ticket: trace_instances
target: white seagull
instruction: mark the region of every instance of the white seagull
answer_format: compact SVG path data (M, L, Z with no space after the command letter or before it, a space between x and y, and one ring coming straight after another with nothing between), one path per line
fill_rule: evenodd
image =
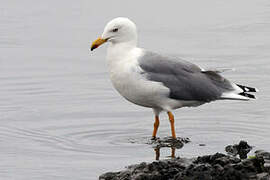
M106 26L102 35L92 43L91 51L106 42L109 42L107 53L107 59L111 81L116 90L127 100L135 104L153 109L155 116L154 128L152 136L155 139L159 125L159 114L163 111L167 112L170 121L171 127L172 138L176 138L174 123L174 117L171 111L178 108L197 106L216 100L244 100L255 99L255 96L248 92L257 92L256 88L249 87L233 83L221 76L219 70L205 70L194 64L179 58L166 56L137 47L137 32L136 25L127 18L119 17L110 21Z

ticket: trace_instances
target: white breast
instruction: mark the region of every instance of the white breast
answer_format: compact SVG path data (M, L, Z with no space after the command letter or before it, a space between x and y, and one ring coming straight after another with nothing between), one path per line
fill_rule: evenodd
M137 58L142 55L143 51L138 48L134 48L129 51L123 51L127 53L115 54L115 48L113 54L109 52L107 57L109 67L110 75L111 80L116 90L124 97L128 100L136 104L147 107L159 107L162 103L169 93L169 89L165 87L160 83L147 80L141 73L142 71L138 64Z

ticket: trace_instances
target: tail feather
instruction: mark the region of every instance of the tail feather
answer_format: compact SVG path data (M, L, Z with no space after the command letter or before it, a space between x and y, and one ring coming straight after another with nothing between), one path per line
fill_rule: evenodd
M255 88L241 85L237 84L235 84L243 90L243 92L257 92L259 91Z
M236 84L232 84L235 90L235 91L226 92L222 94L221 98L223 99L240 100L245 100L256 99L255 95L249 93L257 92L259 91L255 88L242 85Z
M251 94L250 95L250 91L252 93L253 92L257 92L259 91L255 88L242 85L238 84L235 84L240 88L241 88L243 92L240 92L239 95L246 97L250 99L256 99L255 95Z
M255 95L243 92L238 94L252 99L256 99Z

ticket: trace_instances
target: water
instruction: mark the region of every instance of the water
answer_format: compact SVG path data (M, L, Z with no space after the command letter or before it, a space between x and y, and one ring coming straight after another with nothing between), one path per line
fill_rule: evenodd
M221 101L208 104L195 108L185 108L175 111L177 136L190 138L191 142L175 152L177 156L188 157L217 152L224 152L224 145L235 143L242 139L246 140L257 149L270 150L270 123L269 118L270 94L269 74L270 66L270 2L266 0L254 1L250 0L228 1L224 2L208 0L202 2L194 1L161 2L151 1L135 1L131 2L121 1L23 1L1 1L0 14L0 115L1 119L0 134L0 175L1 179L71 179L84 180L95 179L103 172L120 170L127 165L145 161L149 162L155 160L155 151L148 142L151 135L154 120L151 110L134 105L121 98L113 88L109 80L105 61L106 45L91 53L88 52L90 42L101 34L106 23L113 18L119 16L128 16L138 24L140 46L152 50L185 58L204 67L234 67L237 71L225 72L224 76L237 82L259 88L258 100L246 102L232 101ZM163 113L158 136L165 137L170 134L168 118ZM161 149L160 158L163 159L170 155L170 149Z

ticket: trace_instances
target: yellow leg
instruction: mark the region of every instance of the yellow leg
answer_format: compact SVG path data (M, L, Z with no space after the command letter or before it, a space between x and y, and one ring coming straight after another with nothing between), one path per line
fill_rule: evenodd
M174 118L173 114L169 111L168 110L168 114L171 126L171 130L173 139L176 139L176 136L174 124Z
M156 138L157 130L158 132L159 122L159 116L155 116L155 120L153 133L152 136L154 140Z

